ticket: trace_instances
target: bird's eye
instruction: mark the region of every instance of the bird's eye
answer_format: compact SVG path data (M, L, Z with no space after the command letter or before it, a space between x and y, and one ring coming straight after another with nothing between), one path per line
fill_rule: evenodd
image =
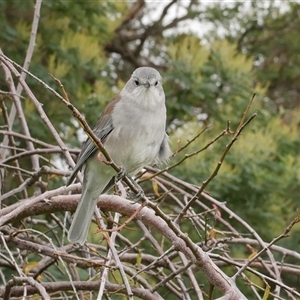
M156 88L158 85L158 81L156 81L155 84Z
M139 84L139 80L135 79L137 80L134 80L134 84L137 86L139 86L140 82Z

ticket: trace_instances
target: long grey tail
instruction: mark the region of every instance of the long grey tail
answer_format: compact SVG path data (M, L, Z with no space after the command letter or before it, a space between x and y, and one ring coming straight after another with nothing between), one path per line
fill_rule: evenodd
M72 223L68 235L69 242L83 244L86 240L91 221L98 198L99 197L92 197L91 193L86 189L83 193L77 207L75 214L74 214Z
M92 218L93 216L97 201L101 193L106 192L108 188L114 184L114 180L112 179L115 175L115 171L109 166L99 162L99 161L96 155L95 159L91 159L87 161L86 166L84 170L84 176L81 199L80 199L69 230L68 237L69 241L75 243L83 244L86 240Z
M112 177L110 176L104 179L104 175L101 181L98 183L95 177L89 182L85 181L83 185L83 191L76 210L75 214L74 214L72 223L69 230L68 236L69 242L83 244L86 240L88 232L93 215L96 205L98 199L101 193L105 193L110 187L114 185L114 178L108 179Z

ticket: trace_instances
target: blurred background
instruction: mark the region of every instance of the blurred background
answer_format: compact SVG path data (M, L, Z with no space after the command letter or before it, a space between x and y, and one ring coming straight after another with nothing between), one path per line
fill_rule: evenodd
M171 138L173 151L191 139L206 127L206 131L182 153L172 158L171 163L176 163L183 155L197 151L225 129L229 119L231 129L235 130L250 99L255 91L256 96L250 111L259 113L240 137L227 156L218 175L208 187L207 192L220 201L226 201L228 206L258 231L265 241L270 241L284 230L299 209L300 181L299 133L300 115L300 1L196 1L81 1L43 1L35 49L29 71L60 92L49 73L61 80L71 101L85 116L92 128L106 104L123 86L135 68L142 66L150 66L158 69L163 76L168 114L168 132ZM0 0L0 45L5 55L22 65L29 42L34 9L34 1ZM29 76L27 81L65 142L71 147L79 147L85 136L67 108ZM215 167L225 146L232 139L230 135L198 155L192 157L169 172L185 181L198 185L209 176ZM54 143L53 137L47 134L46 128L31 102L23 98L22 103L33 136L48 143ZM282 241L285 246L299 252L300 234L298 225L293 232L293 237ZM5 191L14 188L17 184L13 178L7 177ZM62 184L62 178L51 178L48 185L54 187ZM4 74L0 72L0 90L7 90ZM287 278L292 286L296 284L296 277ZM58 157L48 155L49 160L57 163ZM16 121L14 130L18 131L20 125ZM240 225L232 223L238 230ZM10 108L11 102L5 103Z

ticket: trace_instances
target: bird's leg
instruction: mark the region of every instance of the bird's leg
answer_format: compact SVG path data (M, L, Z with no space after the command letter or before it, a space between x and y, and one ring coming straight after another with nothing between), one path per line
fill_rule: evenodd
M127 175L124 166L121 166L120 169L117 174L114 178L115 182L116 183L122 179Z
M117 183L118 182L126 176L127 174L125 169L124 166L120 166L117 175L116 175L111 179L109 183L105 189L106 190L108 190L108 187L110 187ZM106 165L110 165L112 163L103 159L103 154L100 152L99 151L98 157L99 161L100 161L106 164Z
M134 203L138 202L140 199L141 198L145 196L143 189L137 183L132 177L127 174L125 168L122 166L121 166L119 171L117 175L114 178L114 182L116 183L126 176L127 175L127 177L134 186L136 187L137 191L134 197L135 200Z
M120 168L117 174L113 177L104 190L105 191L106 191L114 184L115 184L122 179L127 175L127 177L135 187L136 187L137 191L134 197L135 200L134 203L138 202L141 198L145 197L144 191L143 190L132 177L127 174L125 169L124 166L120 166ZM100 161L106 164L110 164L110 162L107 162L105 159L104 161L103 154L100 152L99 151L98 157L99 161Z
M114 176L115 180L115 184L116 183L122 179L126 176L137 189L141 189L134 179L130 176L127 173L124 167L122 166L121 166L119 171L115 177Z
M140 201L140 199L144 198L145 196L145 194L142 188L140 187L138 187L138 191L134 197L132 198L137 200L134 200L133 204L134 204Z
M144 191L140 186L132 177L128 176L128 178L135 187L136 187L137 191L134 196L133 199L137 199L132 203L137 203L141 198L145 197L145 195Z

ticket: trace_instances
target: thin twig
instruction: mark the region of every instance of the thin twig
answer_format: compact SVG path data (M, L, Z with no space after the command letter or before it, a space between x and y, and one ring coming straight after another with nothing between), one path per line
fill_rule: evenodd
M208 178L203 182L201 186L197 192L193 197L187 204L178 216L175 221L175 223L179 223L184 216L187 212L187 211L200 196L207 186L213 179L217 175L226 156L229 151L243 130L257 115L255 112L245 123L243 123L235 133L229 144L227 144L223 152L217 165L214 170Z
M300 216L299 212L297 212L297 215L294 219L288 226L283 233L278 236L279 237L274 238L271 242L258 252L250 259L248 261L242 268L241 267L232 278L233 280L237 280L236 279L248 266L265 252L270 249L272 245L273 245L281 239L286 238L289 234L289 233L296 224L300 222Z
M28 70L32 57L36 43L36 39L39 21L40 16L40 12L42 1L43 0L36 0L36 4L35 6L32 25L31 34L27 51L23 66L24 70ZM13 85L13 82L9 83L13 88L10 90L12 96L18 101L23 90L22 85L18 84L17 88L15 89ZM16 108L17 107L13 106L12 107L9 118L9 125L10 129L14 121L16 114ZM24 71L20 75L23 80L25 80L26 76L26 72ZM3 145L7 145L8 141L9 140L5 137L2 143ZM4 158L5 157L7 152L6 152L1 151L0 156ZM3 54L2 50L0 48L0 54ZM6 77L10 74L6 73Z
M141 182L152 179L153 178L176 167L181 164L186 160L194 156L195 156L209 148L209 147L222 137L230 133L230 129L228 125L227 128L223 130L223 131L210 141L203 147L189 154L185 154L183 158L182 158L177 162L164 168L164 169L158 171L145 179L140 180L140 182ZM186 145L181 148L180 147L180 151L186 147L188 145ZM206 128L202 131L201 131L199 135L201 135L206 129ZM194 137L192 141L194 141L198 136L198 135ZM190 142L186 143L189 144L189 143Z
M16 64L10 59L1 53L0 55L0 59L9 69L15 76L19 78L19 82L23 87L28 96L32 101L40 115L42 119L57 142L66 158L69 164L74 168L75 164L70 154L69 153L67 148L60 136L49 119L47 115L43 109L42 106L30 89L27 84L20 76L19 72L15 69L13 65ZM22 66L17 65L20 69L24 71L25 73L30 74L28 71L21 67Z

